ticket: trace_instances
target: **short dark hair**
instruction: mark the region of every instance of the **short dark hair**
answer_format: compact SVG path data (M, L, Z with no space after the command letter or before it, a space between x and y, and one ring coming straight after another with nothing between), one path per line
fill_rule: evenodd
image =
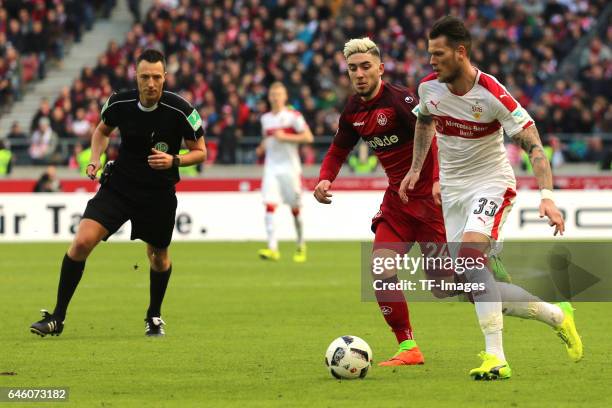
M441 36L445 36L448 42L451 46L456 48L459 45L463 45L466 49L467 55L470 55L472 41L470 32L465 26L462 20L453 16L448 15L437 20L433 25L429 34L429 39L435 39Z
M165 58L162 52L158 50L154 49L146 49L139 55L137 59L136 66L138 66L141 61L146 61L151 63L155 63L161 61L165 71L166 63Z

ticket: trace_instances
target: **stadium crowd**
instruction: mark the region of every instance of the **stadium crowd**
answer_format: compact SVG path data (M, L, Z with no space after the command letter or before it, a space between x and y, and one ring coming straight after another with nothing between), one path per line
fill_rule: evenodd
M368 35L380 45L385 65L385 81L407 85L415 94L419 80L430 72L426 35L431 24L442 15L451 14L463 17L473 33L472 60L477 67L496 76L534 117L557 162L593 160L600 161L605 154L606 146L596 134L612 132L611 58L612 28L595 35L579 56L580 69L576 78L558 79L556 74L560 66L584 36L591 31L606 4L606 0L556 1L519 0L514 2L477 0L398 1L252 0L237 1L193 0L158 0L139 23L135 23L122 44L111 42L94 67L85 69L70 87L65 87L55 101L44 101L32 122L30 156L34 161L69 161L65 151L59 158L51 141L57 138L74 140L86 146L98 119L100 108L112 91L134 87L134 60L145 47L162 49L167 55L166 89L181 94L200 110L213 153L210 158L222 164L256 160L254 153L237 158L237 147L242 137L260 135L259 117L267 108L267 86L277 79L287 84L290 104L302 111L316 138L334 135L342 107L350 91L342 48L347 39ZM303 151L306 164L316 162L325 149L318 151L306 146ZM556 137L559 133L582 133L590 136L568 142ZM41 156L35 144L50 144ZM109 160L115 155L111 148Z
M108 0L2 0L0 4L0 113L8 108L13 101L20 99L25 86L31 81L45 79L48 63L58 63L62 60L66 44L79 41L83 32L91 29L98 10L108 14L110 9L106 10L110 5Z

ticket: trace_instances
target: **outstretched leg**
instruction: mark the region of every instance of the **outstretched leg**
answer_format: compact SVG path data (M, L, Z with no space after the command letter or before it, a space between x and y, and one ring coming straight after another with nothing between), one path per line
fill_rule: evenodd
M513 316L528 319L533 319L544 323L552 327L565 344L568 355L573 361L577 362L581 360L583 356L583 350L582 341L577 331L574 320L574 310L572 306L569 302L562 302L558 304L553 304L545 302L528 292L524 289L516 285L499 282L497 284L503 303L503 311L504 315Z
M108 230L95 220L85 218L81 220L77 233L68 251L64 256L62 263L60 277L57 294L57 300L55 308L52 314L43 309L43 319L31 325L31 332L43 336L49 334L54 335L58 335L62 332L68 306L77 288L83 274L86 260L90 253L103 238L109 234Z

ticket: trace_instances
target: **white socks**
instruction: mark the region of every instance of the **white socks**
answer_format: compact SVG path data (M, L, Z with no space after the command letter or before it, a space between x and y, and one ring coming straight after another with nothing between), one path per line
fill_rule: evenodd
M503 303L503 312L505 315L518 317L526 319L534 319L542 322L554 328L558 327L562 322L564 318L564 312L556 305L545 302L516 285L499 282L497 284Z
M501 328L497 330L490 333L485 334L485 338L486 352L494 355L498 357L502 361L506 361L505 355L503 349L502 332Z
M495 281L491 273L485 270L470 270L465 272L468 282L484 283L486 290L482 292L474 292L475 308L481 329L485 337L486 352L497 356L500 360L505 361L502 338L503 320L503 315L513 316L541 321L554 328L558 327L564 319L564 313L558 306L543 301L517 285Z
M275 235L274 222L274 212L265 212L265 223L266 231L268 239L268 248L274 251L278 251L278 242Z
M294 222L297 238L297 245L300 247L304 245L303 232L303 224L302 220L301 213L298 212L298 214L294 216Z
M501 298L499 290L492 275L487 269L482 270L473 270L465 272L468 282L479 282L484 283L486 290L482 292L474 292L475 311L478 317L479 323L485 339L486 352L494 355L503 361L506 361L503 349L502 333L503 327L503 319Z
M265 224L268 241L268 248L277 252L278 248L278 242L275 234L274 221L274 212L267 211L265 214ZM297 238L297 246L304 246L303 229L303 223L300 211L298 211L296 215L294 211L294 222Z

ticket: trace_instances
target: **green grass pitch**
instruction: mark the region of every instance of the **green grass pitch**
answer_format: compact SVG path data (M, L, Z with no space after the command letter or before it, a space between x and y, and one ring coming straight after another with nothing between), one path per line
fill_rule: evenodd
M89 407L246 407L422 407L447 406L528 407L612 406L609 388L612 383L610 321L611 303L577 303L576 320L585 344L585 359L577 365L571 362L551 329L537 322L505 318L505 350L515 376L505 382L473 382L466 372L479 364L476 355L484 346L473 308L469 303L410 303L410 312L417 340L426 357L426 365L393 369L374 366L365 380L336 381L326 371L323 358L326 347L336 337L348 333L362 337L372 346L375 363L391 356L397 345L374 303L360 302L359 242L309 243L309 262L298 266L291 261L292 244L282 244L283 258L277 263L264 263L256 258L257 243L176 243L171 247L174 269L163 310L168 335L162 339L146 339L143 334L143 320L148 300L148 267L143 243L106 243L97 248L89 260L82 282L73 300L63 335L42 339L29 333L29 324L39 318L38 309L54 307L60 261L67 244L0 244L0 372L16 372L11 376L0 375L0 387L70 386L69 405Z

